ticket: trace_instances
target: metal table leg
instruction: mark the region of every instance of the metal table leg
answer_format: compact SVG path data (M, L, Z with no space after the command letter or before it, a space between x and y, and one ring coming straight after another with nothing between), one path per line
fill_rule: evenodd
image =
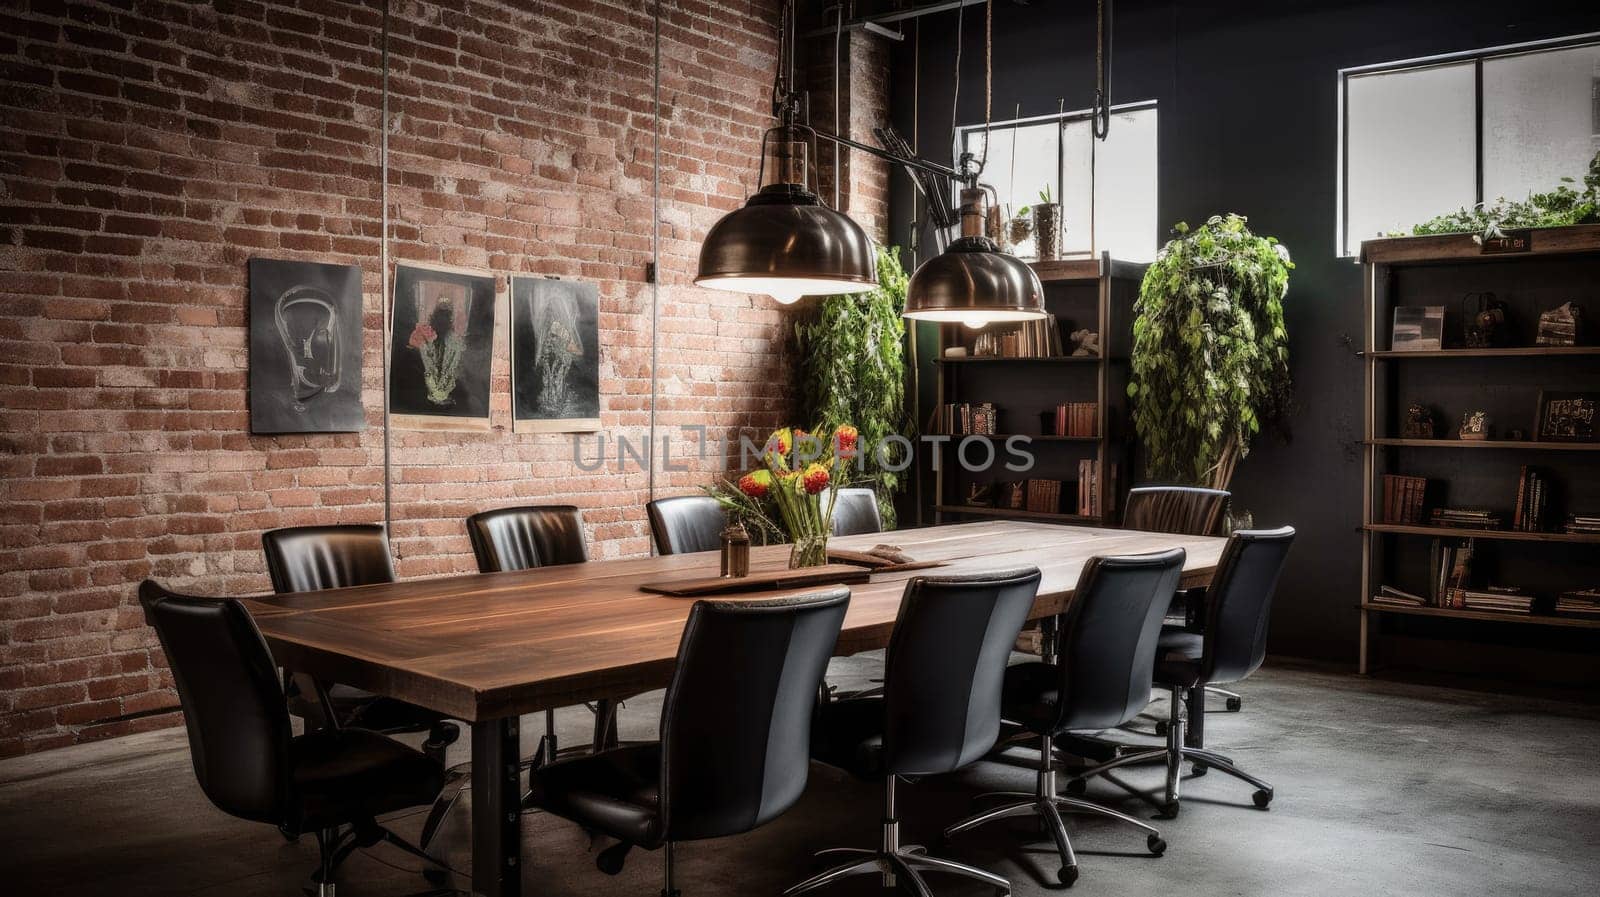
M472 724L472 819L473 893L482 897L518 897L522 894L520 849L521 841L520 720L514 717L478 722Z

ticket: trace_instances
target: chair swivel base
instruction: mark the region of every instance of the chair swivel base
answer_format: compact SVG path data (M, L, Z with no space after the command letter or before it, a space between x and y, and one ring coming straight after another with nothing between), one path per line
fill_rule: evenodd
M895 776L891 775L886 780L886 800L881 847L877 849L853 848L834 848L817 852L817 858L846 857L845 861L785 890L784 897L794 897L850 877L871 874L880 875L883 887L899 887L918 897L932 897L932 893L923 877L925 872L943 872L975 880L989 885L1008 895L1011 889L1008 880L992 873L956 862L926 855L926 849L918 845L901 845L899 839L899 821L895 816Z
M1045 739L1040 761L1046 766L1039 771L1036 792L996 792L980 795L978 799L997 797L1019 799L984 811L950 826L944 832L945 840L999 819L1033 816L1039 818L1055 843L1062 864L1058 871L1060 885L1070 888L1079 877L1077 859L1061 815L1062 811L1087 813L1103 816L1134 826L1147 834L1147 848L1151 854L1160 857L1168 847L1157 829L1141 821L1112 809L1056 793L1056 774L1051 757L1052 749L1049 739Z

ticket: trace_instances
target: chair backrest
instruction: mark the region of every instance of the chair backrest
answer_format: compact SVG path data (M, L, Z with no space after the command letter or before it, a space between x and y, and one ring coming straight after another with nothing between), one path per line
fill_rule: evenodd
M290 725L272 657L252 618L238 601L180 596L146 579L140 586L139 597L147 622L155 629L170 666L183 713L196 777L207 798L223 812L254 821L281 824L287 820L290 791L289 761Z
M1230 682L1245 678L1256 670L1264 660L1271 601L1286 557L1295 536L1295 529L1286 526L1271 530L1243 530L1234 532L1226 545L1207 594L1204 655L1202 661L1202 675L1206 682Z
M1223 535L1227 508L1231 495L1228 491L1199 487L1177 486L1143 486L1130 489L1123 517L1123 528L1157 532L1197 535Z
M1056 730L1107 728L1122 725L1142 711L1149 701L1162 620L1181 578L1186 552L1180 548L1154 554L1091 558L1083 568L1074 597L1061 622L1061 685L1057 707Z
M530 506L498 509L477 513L467 518L466 526L480 572L486 573L528 569L537 567L586 562L587 558L581 511L573 506Z
M820 684L836 644L851 592L842 586L826 592L760 601L700 601L692 607L679 647L676 668L665 695L660 727L662 747L661 812L669 840L693 840L746 832L781 814L799 799L807 782L812 719Z
M657 552L660 556L718 550L720 546L720 534L725 525L725 514L715 499L704 495L659 498L647 504L648 516Z
M936 774L956 770L984 756L993 746L999 734L1001 698L1005 668L1018 635L1034 602L1041 576L1037 568L1025 567L959 576L914 577L907 583L887 653L885 667L885 763L888 772L903 775Z
M277 593L312 591L396 581L396 577L385 529L380 525L330 525L282 528L263 532L262 542L272 586Z
M835 499L832 524L832 535L841 536L882 532L882 523L876 493L872 488L840 488Z

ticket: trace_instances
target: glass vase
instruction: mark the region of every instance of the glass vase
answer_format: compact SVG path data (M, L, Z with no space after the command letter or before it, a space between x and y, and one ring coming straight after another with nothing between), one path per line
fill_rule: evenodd
M827 561L827 550L828 536L824 534L796 535L792 544L788 567L795 569L825 565Z

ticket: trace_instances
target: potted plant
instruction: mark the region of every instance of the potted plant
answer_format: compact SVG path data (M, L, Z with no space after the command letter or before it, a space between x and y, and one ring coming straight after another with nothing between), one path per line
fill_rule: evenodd
M792 569L827 564L827 547L838 490L847 479L860 442L860 435L855 427L843 423L824 439L796 428L783 428L772 433L763 448L762 466L743 475L737 480L706 488L725 510L766 537L787 540L792 544L789 565Z
M1041 260L1054 260L1059 258L1061 243L1061 216L1059 203L1052 201L1049 185L1039 192L1040 201L1032 206L1033 226L1037 250L1037 257Z
M1127 389L1149 479L1226 488L1238 460L1248 453L1251 440L1265 422L1281 422L1289 405L1291 385L1282 302L1293 265L1287 249L1274 238L1253 235L1242 216L1231 214L1211 218L1194 231L1182 222L1145 274L1135 306L1130 382Z

